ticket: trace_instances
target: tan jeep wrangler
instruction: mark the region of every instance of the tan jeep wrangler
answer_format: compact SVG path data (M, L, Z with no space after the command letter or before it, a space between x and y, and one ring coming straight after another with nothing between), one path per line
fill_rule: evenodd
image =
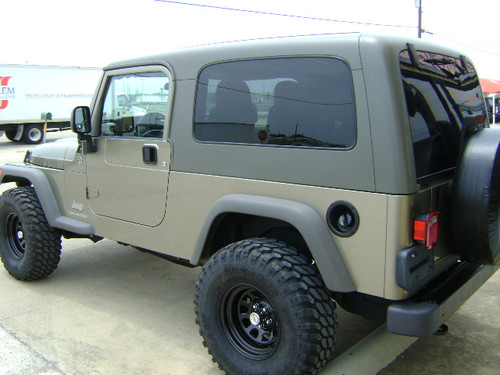
M21 280L37 280L54 272L60 259L61 236L116 240L188 266L204 266L195 288L196 321L210 354L228 374L315 374L331 359L335 340L335 304L368 317L386 319L389 332L417 337L434 333L496 270L500 262L499 215L500 173L499 130L489 128L485 102L473 63L457 51L424 41L373 35L347 34L271 39L199 47L116 63L106 67L90 108L80 106L73 111L73 128L79 139L38 146L27 152L24 162L0 167L0 183L16 182L17 187L5 192L0 201L0 247L3 263L12 276ZM132 111L120 105L119 96L128 96Z

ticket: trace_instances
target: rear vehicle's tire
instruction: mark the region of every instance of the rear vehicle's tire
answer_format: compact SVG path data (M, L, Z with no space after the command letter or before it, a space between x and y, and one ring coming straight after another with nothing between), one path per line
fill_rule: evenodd
M24 126L24 129L22 139L26 144L36 144L40 143L43 139L44 134L43 133L43 129L42 125L34 124L29 124Z
M470 137L463 153L453 184L453 230L455 238L455 245L459 253L464 259L481 264L500 264L500 129L484 129Z
M6 130L5 133L6 138L10 140L11 141L15 141L15 137L17 133L17 130Z
M19 187L5 192L0 199L0 254L3 263L8 272L15 278L19 280L36 280L46 277L56 269L60 259L61 249L61 236L55 229L49 226L35 191L32 187Z
M196 285L195 302L196 320L208 351L223 370L230 374L315 374L326 364L333 354L335 338L335 304L330 298L316 267L296 250L277 240L258 238L241 241L228 246L218 252L205 264Z

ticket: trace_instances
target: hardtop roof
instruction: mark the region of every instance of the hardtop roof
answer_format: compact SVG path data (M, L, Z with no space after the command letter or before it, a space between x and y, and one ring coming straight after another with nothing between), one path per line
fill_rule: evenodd
M397 54L406 47L407 43L412 43L419 49L444 53L459 56L459 52L442 45L423 40L403 36L357 33L336 33L332 34L300 35L296 36L263 38L247 40L215 43L177 49L158 54L134 58L120 61L110 64L103 69L107 70L148 65L164 65L174 72L175 79L195 79L201 67L218 62L242 59L272 57L285 57L301 55L308 56L338 56L347 61L352 69L361 69L360 49L362 44L376 44L381 53L388 49L394 49Z

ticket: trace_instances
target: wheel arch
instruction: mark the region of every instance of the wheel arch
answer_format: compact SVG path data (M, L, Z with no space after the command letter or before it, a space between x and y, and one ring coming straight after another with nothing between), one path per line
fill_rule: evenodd
M297 231L303 239L311 256L315 261L321 275L328 289L337 292L354 292L356 288L340 252L326 224L316 210L303 203L282 199L255 195L239 194L232 194L223 197L216 201L208 213L200 233L190 262L194 265L199 265L221 247L215 245L215 234L219 228L223 227L229 218L233 219L254 217L264 221L269 228L273 225L282 225L282 228Z
M63 215L57 200L53 192L49 181L44 173L37 169L13 165L5 165L0 168L0 183L16 182L19 186L27 186L32 185L34 188L48 222L50 226L56 228L81 235L94 235L94 230L92 225L74 219Z

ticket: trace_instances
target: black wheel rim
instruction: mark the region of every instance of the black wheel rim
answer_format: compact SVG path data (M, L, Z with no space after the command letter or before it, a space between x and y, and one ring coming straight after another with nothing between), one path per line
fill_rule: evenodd
M5 224L6 226L6 235L9 247L12 253L15 257L20 259L24 256L26 249L26 243L24 233L23 225L18 216L14 213L10 213L7 217Z
M280 326L278 317L272 305L262 292L252 286L246 285L241 285L233 288L225 294L221 308L221 316L223 320L223 328L226 335L232 345L239 353L252 360L263 360L269 358L275 351L278 345L280 338Z

